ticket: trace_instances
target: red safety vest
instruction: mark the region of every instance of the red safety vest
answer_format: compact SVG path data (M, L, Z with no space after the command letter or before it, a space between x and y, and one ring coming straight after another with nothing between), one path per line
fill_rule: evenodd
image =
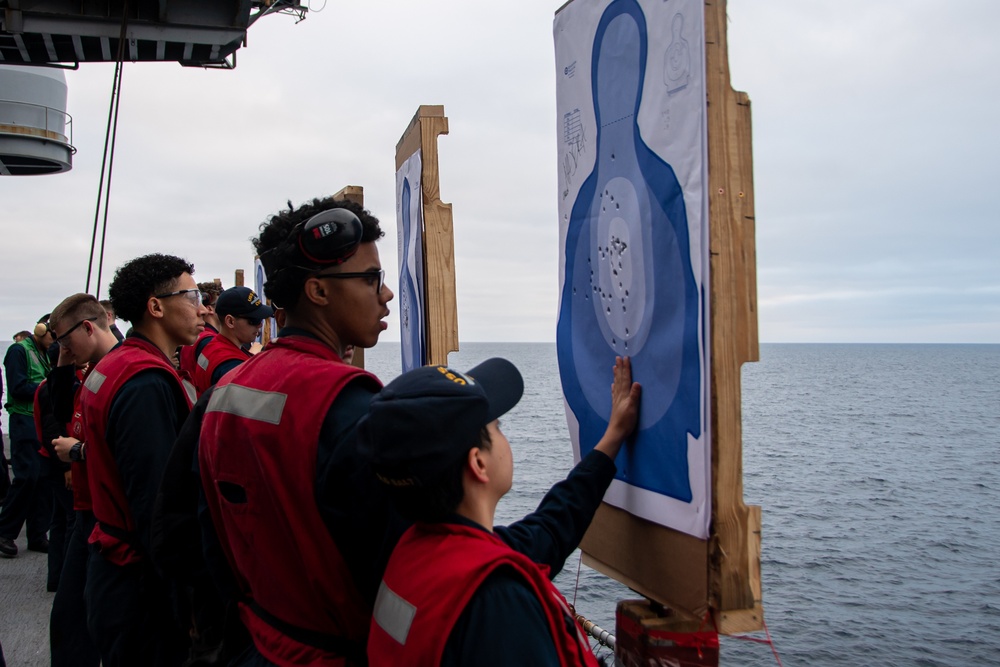
M73 509L90 511L92 507L86 470L85 461L70 462L72 478ZM82 427L82 419L79 406L81 391L76 391L74 397L74 413L67 427L68 434L78 440L83 441L85 436ZM39 394L42 386L47 380L40 384L35 394L33 415L38 439L43 442L38 453L47 458L51 458L50 454L43 439L43 431L41 419L42 413L39 403Z
M251 358L250 354L239 347L223 335L219 334L213 338L204 348L197 358L194 373L191 377L199 396L212 386L212 377L220 364L233 360L245 361Z
M85 460L71 463L74 502L73 510L92 511L92 503ZM74 394L74 411L69 427L69 435L80 441L85 441L85 435L83 425L81 399L83 394L82 385ZM88 369L88 374L96 366L92 365ZM84 380L88 377L85 373Z
M199 335L194 344L181 346L179 356L179 367L181 371L187 373L187 377L194 378L197 366L197 356L213 338L218 335L218 331L206 323L205 329Z
M110 408L114 398L125 383L140 372L151 369L160 369L168 373L176 382L178 405L186 405L190 411L194 397L194 388L184 382L162 352L150 342L138 337L130 337L110 352L90 371L81 391L81 410L86 443L87 469L93 509L96 524L89 538L89 543L96 544L106 560L120 566L142 560L134 535L135 521L128 503L120 473L106 439Z
M567 630L567 622L576 625L565 599L548 578L548 567L540 565L514 550L493 534L477 528L456 524L417 524L407 530L392 553L377 598L369 636L368 653L370 667L437 667L440 663L452 629L475 592L486 578L500 566L512 567L541 603L561 666L597 666L597 661L579 629L572 633Z
M363 376L375 390L381 386L374 376L342 362L334 351L316 339L292 335L273 340L266 349L230 372L216 385L206 409L199 444L199 465L208 505L219 540L247 601L240 604L240 615L262 656L278 665L350 665L342 653L325 642L305 640L304 635L349 642L357 652L363 653L371 610L362 597L318 509L315 498L316 465L320 428L336 397L347 382Z

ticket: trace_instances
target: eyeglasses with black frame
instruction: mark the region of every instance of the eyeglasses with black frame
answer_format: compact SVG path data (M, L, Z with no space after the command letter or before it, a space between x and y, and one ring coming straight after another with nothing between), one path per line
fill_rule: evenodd
M172 292L152 295L155 298L160 298L160 299L183 295L196 307L202 305L202 292L197 288L193 288L189 289L179 290Z
M78 328L85 322L89 321L93 323L97 322L99 318L86 318L78 322L71 327L64 333L58 336L55 331L49 330L55 337L55 341L60 343L65 340Z
M359 278L364 278L369 280L371 285L376 286L376 292L380 293L384 285L385 271L382 269L372 269L372 270L361 272L346 272L342 273L318 274L314 277L319 278L350 279Z
M254 318L239 316L239 318L244 320L251 326L255 327L260 326L263 320L260 318Z

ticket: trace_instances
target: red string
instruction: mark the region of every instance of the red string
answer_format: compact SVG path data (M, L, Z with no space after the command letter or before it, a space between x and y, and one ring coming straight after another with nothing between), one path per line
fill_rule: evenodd
M764 620L763 625L766 636L766 640L745 635L731 635L731 637L735 639L754 642L769 645L776 660L778 666L782 667L782 663L768 629L766 622Z

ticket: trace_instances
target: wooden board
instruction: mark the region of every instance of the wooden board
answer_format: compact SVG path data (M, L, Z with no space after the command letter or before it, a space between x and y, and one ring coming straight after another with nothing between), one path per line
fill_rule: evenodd
M712 492L712 524L707 542L644 520L604 503L583 542L584 562L667 607L681 617L702 618L710 609L719 631L727 634L760 630L763 625L760 576L761 518L760 507L749 507L743 503L740 365L758 359L755 235L749 97L731 89L726 38L726 0L705 0L706 84L708 119L710 260Z
M429 364L448 364L448 353L459 350L452 205L441 202L438 163L437 136L448 133L448 121L442 105L421 105L410 122L397 144L395 162L397 172L405 161L417 151L421 152L421 183L423 215L424 270L427 360Z
M712 343L713 531L710 559L710 598L721 631L729 633L762 629L763 620L760 579L760 507L750 508L743 503L742 457L741 366L745 362L758 360L756 263L750 111L749 97L731 88L728 58L726 0L705 0L706 59L708 114L709 189Z

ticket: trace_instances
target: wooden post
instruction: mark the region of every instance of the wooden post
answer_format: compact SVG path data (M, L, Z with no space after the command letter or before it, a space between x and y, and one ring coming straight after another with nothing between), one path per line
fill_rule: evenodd
M244 286L244 269L236 269L234 276L234 286Z
M418 109L396 146L396 171L417 151L421 152L421 187L423 215L424 268L427 363L447 365L449 352L459 350L452 205L441 202L439 180L437 136L448 133L448 120L441 105L421 105Z
M342 188L333 195L333 199L350 201L364 207L364 194L362 186L351 186L349 185ZM364 369L365 361L365 348L355 347L353 358L351 362L353 366Z
M741 387L740 366L745 362L758 360L756 265L750 109L749 97L731 88L728 58L726 0L705 0L706 68L706 90L708 105L710 260L711 277L712 395L711 405L713 444L712 469L713 511L713 532L710 556L710 605L717 614L716 623L724 634L762 629L763 620L760 575L760 507L748 507L743 503Z

